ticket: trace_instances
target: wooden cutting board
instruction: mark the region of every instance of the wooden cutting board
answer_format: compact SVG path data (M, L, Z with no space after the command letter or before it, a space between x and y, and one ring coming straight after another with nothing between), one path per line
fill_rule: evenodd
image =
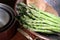
M27 5L30 5L28 4L32 3L38 7L38 8L43 10L44 11L51 13L57 16L58 16L58 14L56 10L50 5L45 1L43 0L37 0L39 1L35 0L26 0Z

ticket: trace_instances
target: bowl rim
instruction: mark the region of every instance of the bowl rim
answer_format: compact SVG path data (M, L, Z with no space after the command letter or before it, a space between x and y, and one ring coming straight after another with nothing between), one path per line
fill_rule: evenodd
M2 9L4 10L10 15L10 19L8 23L2 28L0 28L0 32L2 32L6 30L15 23L15 17L16 15L14 10L9 6L5 4L1 3L0 4Z

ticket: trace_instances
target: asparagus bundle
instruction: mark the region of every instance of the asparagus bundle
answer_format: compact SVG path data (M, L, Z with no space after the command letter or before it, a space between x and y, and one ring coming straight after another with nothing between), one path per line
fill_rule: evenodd
M17 18L24 27L29 29L33 31L39 32L50 33L48 34L56 32L60 32L60 22L59 17L56 16L47 12L45 12L39 9L33 5L30 4L30 6L25 5L27 4L21 3L19 4L18 5L18 11L20 16L18 17L20 18Z

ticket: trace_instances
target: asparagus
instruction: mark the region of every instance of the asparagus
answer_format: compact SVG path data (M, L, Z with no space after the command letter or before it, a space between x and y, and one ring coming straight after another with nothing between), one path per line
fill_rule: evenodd
M35 24L29 23L31 22L26 22L27 24L32 25L34 25L34 27L41 29L47 29L52 30L50 29L57 31L60 31L59 28L60 30L60 28L54 27L48 27L46 24L46 27L41 26L43 27L40 26L43 24L41 24L37 26L36 27L36 22ZM25 21L25 20L24 19L24 21ZM39 26L39 27L38 28L38 26ZM53 29L53 28L54 28L55 29ZM33 27L33 26L32 26L32 27Z
M20 4L19 5L19 12L20 18L19 19L22 25L29 29L33 30L34 31L42 32L49 33L55 33L52 31L59 32L60 32L60 22L59 17L56 17L56 16L43 11L34 6L34 5L30 7L22 3Z

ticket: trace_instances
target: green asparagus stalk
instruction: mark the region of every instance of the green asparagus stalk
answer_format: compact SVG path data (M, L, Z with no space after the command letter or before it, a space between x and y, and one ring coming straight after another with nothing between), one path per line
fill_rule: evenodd
M55 33L52 31L59 32L60 32L60 22L59 17L54 16L56 15L50 14L39 9L33 5L31 5L31 7L28 6L23 3L21 3L20 5L19 3L19 8L20 12L19 10L20 18L19 19L22 25L25 27L34 31L47 33Z

